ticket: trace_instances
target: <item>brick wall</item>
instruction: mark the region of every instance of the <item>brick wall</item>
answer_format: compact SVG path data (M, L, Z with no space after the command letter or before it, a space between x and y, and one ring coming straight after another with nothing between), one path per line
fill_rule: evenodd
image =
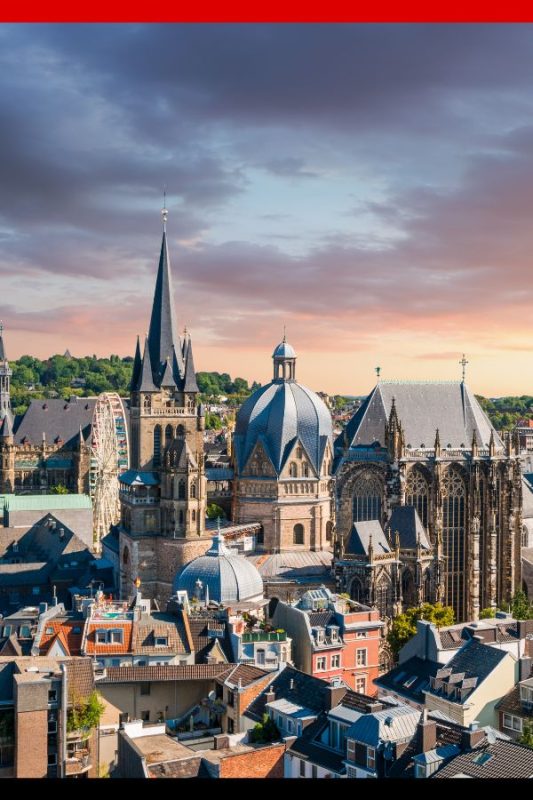
M231 755L220 760L219 778L283 778L283 765L285 749L285 744L281 743L266 747L258 748L246 753Z
M16 778L41 778L47 776L47 746L48 740L47 709L36 711L28 711L16 714L16 753L15 757L16 767Z

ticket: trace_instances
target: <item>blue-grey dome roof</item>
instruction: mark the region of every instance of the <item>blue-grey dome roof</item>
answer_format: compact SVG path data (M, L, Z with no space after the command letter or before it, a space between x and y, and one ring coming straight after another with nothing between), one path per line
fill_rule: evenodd
M225 546L222 535L218 533L213 538L212 545L205 555L197 558L185 565L176 576L173 585L173 592L181 590L187 591L189 598L194 596L200 580L204 591L208 589L210 600L225 604L245 601L263 595L263 581L256 567L244 557L234 553Z
M293 347L284 339L280 344L278 344L273 353L273 358L296 358L296 354Z
M282 471L291 450L297 439L303 445L315 469L319 471L328 439L332 447L332 423L330 413L323 401L311 390L293 381L284 381L276 380L258 390L247 399L237 414L234 438L234 446L238 469L242 471L257 442L261 441L278 474Z

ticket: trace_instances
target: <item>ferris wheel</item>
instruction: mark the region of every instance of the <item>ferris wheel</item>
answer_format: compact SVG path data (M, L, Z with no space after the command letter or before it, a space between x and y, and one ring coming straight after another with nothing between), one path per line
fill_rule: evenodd
M93 532L97 548L101 538L107 534L112 524L117 524L120 518L119 487L118 476L129 467L129 448L126 416L122 400L117 393L104 393L99 396L95 405L92 424L91 451L89 480L91 497L93 504Z

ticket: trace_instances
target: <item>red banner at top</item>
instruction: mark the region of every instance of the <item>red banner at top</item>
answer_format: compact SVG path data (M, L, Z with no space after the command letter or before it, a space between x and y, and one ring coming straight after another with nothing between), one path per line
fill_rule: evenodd
M362 22L533 22L533 5L524 3L500 4L476 0L466 3L455 0L440 4L409 0L402 2L388 2L357 3L339 0L333 3L311 3L300 0L271 0L267 3L260 4L242 0L227 0L223 2L210 0L200 3L177 3L166 0L151 4L137 0L116 0L112 2L98 0L85 4L74 3L63 0L50 0L46 3L29 0L17 3L12 0L11 4L6 3L0 11L0 22L255 22Z

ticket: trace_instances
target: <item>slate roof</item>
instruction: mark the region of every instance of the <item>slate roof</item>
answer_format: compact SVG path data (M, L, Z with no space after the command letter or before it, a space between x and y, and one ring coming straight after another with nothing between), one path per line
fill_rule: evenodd
M111 667L106 668L106 677L100 680L106 683L152 682L173 681L202 680L214 679L220 675L228 673L232 665L225 664L166 665Z
M463 382L426 382L380 381L368 396L347 425L346 435L351 447L372 445L376 441L384 445L385 435L385 426L388 422L394 397L398 418L403 428L406 444L414 448L422 445L433 449L437 427L439 429L441 445L444 449L449 445L454 448L464 447L470 448L475 430L479 447L487 447L493 430L496 446L501 447L502 443L476 399ZM344 431L336 441L336 446L344 447Z
M441 679L446 683L456 683L458 688L464 687L465 690L456 694L454 702L464 703L475 689L486 679L502 660L509 655L507 651L486 645L475 639L471 639L452 658L446 665L439 670L443 676L436 675L437 680ZM434 694L440 694L442 689L436 689L429 686L428 691Z
M248 557L250 561L256 565L263 579L270 579L275 578L305 583L310 579L315 580L328 580L331 572L332 554L328 549L323 551L295 552L267 555L253 555Z
M416 656L408 660L384 674L374 680L375 684L420 704L424 704L425 697L422 690L429 689L430 678L435 676L442 665L433 661L422 659Z
M218 642L228 662L231 663L233 659L230 637L226 626L224 622L208 617L201 618L192 616L188 618L188 623L194 650L196 663L203 663L215 643ZM219 638L209 634L209 631L220 633Z
M390 532L392 541L395 542L395 534L399 533L400 545L401 549L415 549L419 538L422 548L429 550L431 547L426 531L414 506L396 506L393 510L391 517L386 527Z
M284 698L296 703L317 713L326 709L327 705L327 689L329 685L326 681L316 678L287 665L283 671L277 675L269 686L251 703L246 712L247 717L260 721L265 710L267 700L266 695L269 688L273 688L276 700ZM291 679L294 683L291 690Z
M345 554L350 555L367 556L370 540L372 536L372 544L376 555L391 553L391 548L388 542L382 527L378 520L370 520L366 521L354 522L345 547Z
M329 624L337 624L334 612L329 610L324 611L313 611L307 612L311 628L312 627L325 627Z
M155 778L209 778L210 776L203 763L202 756L195 756L190 758L150 765L146 765L150 777Z
M57 436L61 438L64 447L71 450L79 445L79 432L81 427L84 438L87 443L91 434L93 415L97 398L81 398L74 396L68 400L57 398L37 400L32 400L26 412L21 419L17 420L14 440L15 444L21 444L24 438L30 445L40 445L45 434L47 444L53 444Z
M234 439L235 460L242 475L247 462L257 443L261 442L277 474L280 474L297 440L301 442L317 474L323 458L327 442L333 443L331 415L323 401L311 390L293 381L282 381L278 380L258 389L242 405L237 415Z
M533 718L533 708L528 708L522 704L520 697L520 684L517 684L500 700L496 703L495 708L500 711L524 718Z
M513 742L498 739L495 743L479 746L468 752L451 759L448 764L438 771L433 777L438 778L452 778L460 774L474 778L491 779L504 778L508 779L529 778L533 775L533 750Z
M344 774L345 770L344 761L346 757L345 751L340 753L323 746L318 740L321 735L328 726L328 719L326 713L321 713L317 719L309 725L304 728L302 735L292 742L288 748L288 752L293 754L302 760L312 763L338 774Z
M90 658L73 658L65 661L67 672L67 688L70 703L74 703L81 699L87 698L95 688L92 661Z

